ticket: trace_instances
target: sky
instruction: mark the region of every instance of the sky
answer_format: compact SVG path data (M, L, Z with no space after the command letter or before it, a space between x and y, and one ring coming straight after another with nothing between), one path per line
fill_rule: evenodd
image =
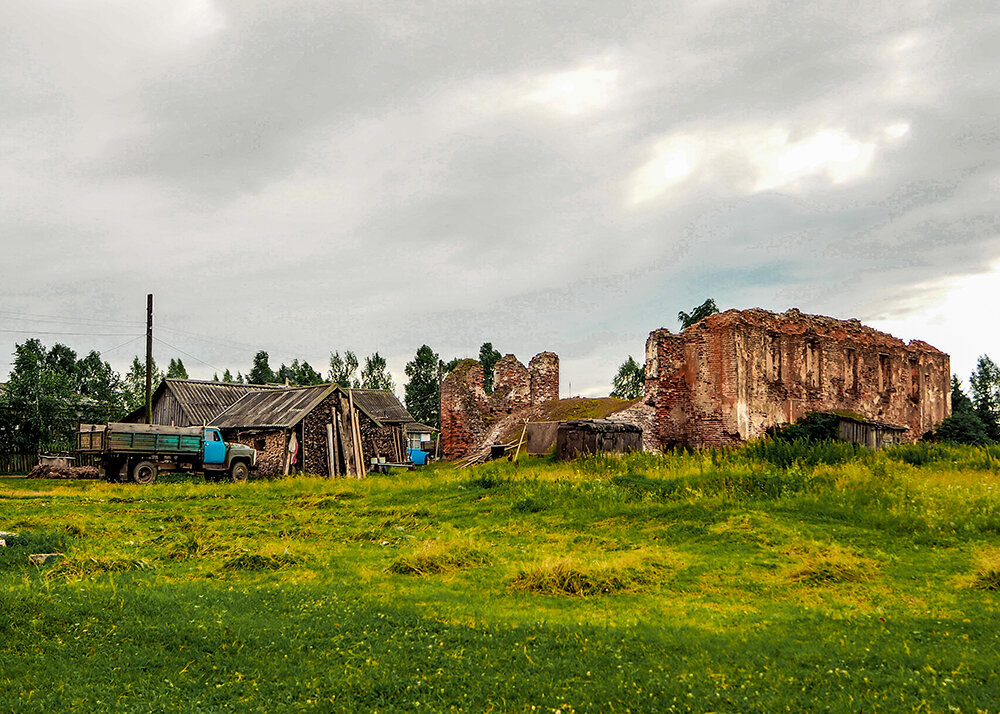
M443 357L476 356L483 341L524 361L544 349L560 354L562 395L606 396L616 369L630 354L641 359L647 335L712 296L721 309L758 307L854 318L905 339L921 338L951 355L953 371L966 378L982 353L999 362L1000 196L1000 13L995 2L630 1L231 1L0 0L0 381L6 378L15 344L32 337L102 354L120 372L143 350L146 293L154 293L154 355L160 366L179 356L193 378L249 370L255 351L267 350L274 368L298 358L325 372L331 350L385 355L401 395L405 363L426 343Z

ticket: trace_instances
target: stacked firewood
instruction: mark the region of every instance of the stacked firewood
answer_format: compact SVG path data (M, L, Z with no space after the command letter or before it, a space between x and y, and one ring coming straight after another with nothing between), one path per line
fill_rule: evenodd
M333 419L329 409L324 410L321 406L308 416L303 423L304 470L308 473L319 475L328 475L330 467L328 462L329 440L327 425L332 423ZM335 475L342 475L343 465L338 461Z
M256 473L261 476L277 476L283 473L287 443L285 431L274 431L272 432L248 433L238 435L234 440L257 450L257 458ZM262 449L260 441L264 441Z
M97 467L91 466L60 466L48 464L40 464L34 468L28 476L28 478L65 479L94 479L99 478L99 471Z

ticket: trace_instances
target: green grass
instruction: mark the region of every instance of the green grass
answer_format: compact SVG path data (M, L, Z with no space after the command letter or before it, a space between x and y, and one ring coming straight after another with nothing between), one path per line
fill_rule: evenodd
M562 465L542 459L490 463L464 470L446 466L361 480L302 478L220 485L189 477L146 486L0 478L0 530L17 532L0 551L0 711L512 711L560 712L650 711L997 711L1000 700L998 605L1000 598L1000 478L995 450L951 447L901 447L877 454L838 445L784 446L756 445L726 451L593 457ZM29 564L27 554L56 551L66 556L40 567Z

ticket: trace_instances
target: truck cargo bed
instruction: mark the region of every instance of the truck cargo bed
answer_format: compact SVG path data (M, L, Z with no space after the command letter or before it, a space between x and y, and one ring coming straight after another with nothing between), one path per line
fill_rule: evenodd
M205 431L200 427L177 427L141 424L111 423L106 426L100 425L81 425L77 440L78 450L84 452L135 454L180 455L200 456Z

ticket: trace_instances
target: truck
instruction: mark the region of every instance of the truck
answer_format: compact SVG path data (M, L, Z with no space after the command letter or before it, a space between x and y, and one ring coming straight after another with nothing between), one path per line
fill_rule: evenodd
M149 484L154 482L158 474L173 471L203 472L207 480L216 481L226 478L238 482L247 481L250 471L256 464L257 450L242 444L225 442L220 431L212 427L181 427L134 423L109 423L101 425L81 424L77 432L77 451L82 454L92 454L98 457L102 477L109 481L132 481L138 484Z

